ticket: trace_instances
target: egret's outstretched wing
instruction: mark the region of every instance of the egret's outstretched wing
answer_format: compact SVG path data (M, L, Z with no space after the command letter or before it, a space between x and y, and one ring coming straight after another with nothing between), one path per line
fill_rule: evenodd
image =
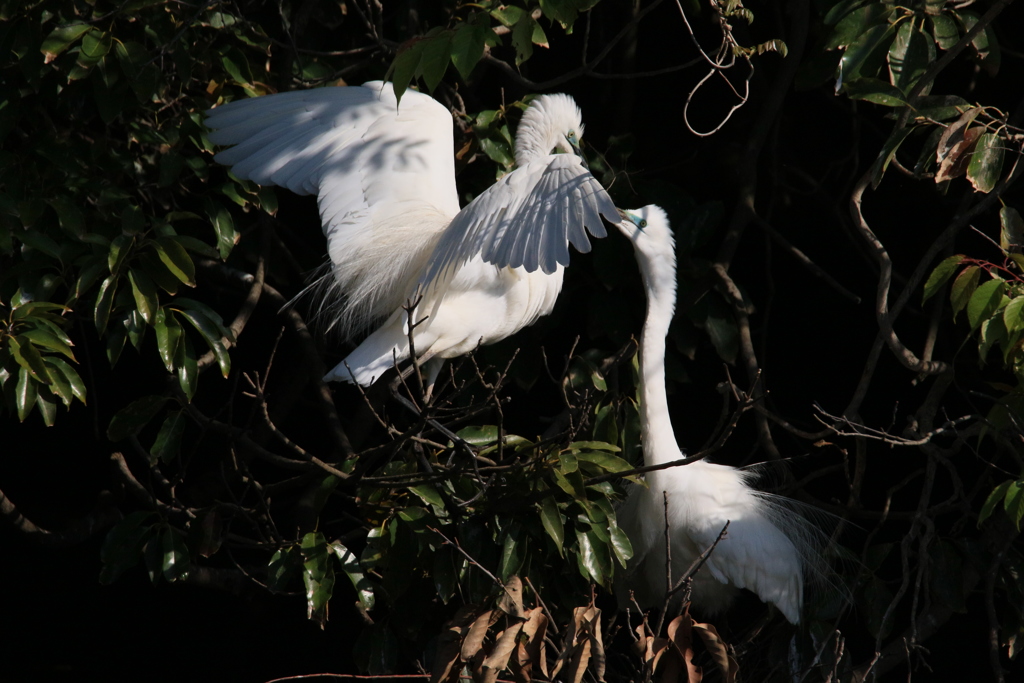
M598 238L607 235L600 216L612 222L621 220L615 205L597 179L584 167L580 158L571 154L552 154L533 161L512 171L462 209L442 235L423 279L424 285L434 285L445 280L450 272L478 253L487 262L499 267L524 267L529 273L539 269L550 275L559 265L569 265L569 243L581 252L588 252L591 247L587 232Z
M454 175L452 116L441 104L424 94L407 90L399 108L390 85L375 80L360 87L332 87L285 93L234 102L206 112L211 143L233 146L215 156L216 161L231 166L236 176L265 185L279 185L300 194L316 194L333 270L330 286L344 294L333 313L342 329L351 332L400 307L421 272L442 228L460 210Z

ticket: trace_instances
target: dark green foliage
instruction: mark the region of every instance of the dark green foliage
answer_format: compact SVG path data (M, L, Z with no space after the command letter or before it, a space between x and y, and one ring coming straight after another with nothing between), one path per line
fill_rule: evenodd
M6 459L30 430L93 422L68 434L69 448L102 482L89 481L120 521L100 524L99 581L191 584L230 574L247 600L280 600L327 631L358 621L362 628L353 660L345 647L336 668L385 674L427 665L453 618L484 615L518 576L527 607L545 600L553 626L577 623L594 590L607 614L634 548L617 523L617 506L642 459L636 350L644 302L630 248L614 234L572 260L560 309L510 341L483 349L444 378L428 405L414 379L369 390L322 386L318 377L350 347L307 328L308 307L284 308L324 257L313 201L239 180L217 164L201 121L205 109L238 99L298 88L358 83L390 74L398 94L418 86L452 108L460 195L466 202L514 166L514 131L532 93L563 89L577 95L588 123L585 152L591 169L624 208L659 202L673 219L679 265L679 303L665 363L679 444L735 466L782 456L797 476L766 465L760 486L818 505L865 530L840 535L827 587L808 591L804 629L793 639L779 618L737 649L747 681L789 677L764 662L791 662L836 681L862 672L876 650L921 653L918 627L943 610L931 656L986 662L985 647L946 648L958 618L998 637L995 658L1008 667L1024 632L1019 531L1024 508L1020 440L1024 414L1024 225L1015 174L1022 144L1018 116L991 93L1016 90L1005 74L1021 51L1016 33L995 20L966 38L993 4L824 2L809 7L810 29L801 41L793 3L682 3L705 55L733 58L737 69L710 69L721 91L699 100L700 115L720 117L751 82L750 100L718 134L695 143L679 115L687 95L709 68L691 44L674 3L615 4L581 0L456 3L332 3L8 2L0 4L4 97L0 104L0 380ZM849 217L851 186L865 191L863 217L895 266L881 314L878 248ZM606 640L610 681L643 676L625 637ZM894 365L889 332L945 370ZM746 613L721 630L727 641L764 613ZM962 48L948 78L935 80L934 64ZM513 618L483 627L483 653ZM984 241L946 223L968 213ZM873 382L867 401L849 398L858 382ZM792 99L781 113L770 110L773 94ZM797 94L786 81L798 58ZM50 455L30 465L49 473Z

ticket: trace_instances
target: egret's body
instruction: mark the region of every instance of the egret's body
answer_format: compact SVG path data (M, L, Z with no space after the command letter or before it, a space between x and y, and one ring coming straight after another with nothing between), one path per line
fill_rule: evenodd
M802 520L750 486L751 473L724 465L701 461L645 474L647 487L633 486L618 514L619 524L629 537L635 553L629 567L631 580L620 586L620 599L628 601L628 587L643 607L660 607L667 593L665 533L666 517L669 528L673 581L705 550L713 544L728 520L728 531L692 582L693 605L712 613L724 609L740 589L750 589L764 601L775 604L791 623L798 623L803 595ZM617 225L632 240L647 294L648 308L640 345L641 387L640 415L645 466L659 465L684 458L674 436L665 389L665 340L674 311L676 291L674 240L664 212L654 205L636 212L646 224L642 229L627 219ZM664 498L667 492L667 514Z
M376 329L324 378L370 384L389 368L409 358L407 304L417 302L413 340L421 360L451 358L515 333L552 309L562 283L562 267L568 264L570 243L582 252L590 249L587 231L598 238L606 234L600 217L619 220L612 201L576 154L583 127L575 104L565 95L542 95L525 111L516 139L516 168L460 211L454 175L452 117L444 107L424 94L407 90L399 107L389 83L373 82L361 87L328 88L274 95L231 103L208 112L211 142L234 146L216 156L240 178L282 186L300 194L316 194L332 267L321 283L324 315L347 337Z

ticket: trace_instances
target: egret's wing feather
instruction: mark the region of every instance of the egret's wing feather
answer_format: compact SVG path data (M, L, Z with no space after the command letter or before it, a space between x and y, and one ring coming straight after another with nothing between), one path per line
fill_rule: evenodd
M215 157L218 162L231 166L238 177L262 184L283 186L299 194L316 194L333 273L322 280L324 297L339 328L350 334L399 308L410 294L444 226L460 210L454 176L452 117L445 107L425 94L407 90L399 108L390 85L377 81L358 87L337 87L291 92L234 102L206 112L211 143L232 146Z
M499 267L522 267L531 272L539 268L550 275L559 265L568 266L570 243L580 252L588 252L591 247L587 232L598 238L607 235L601 217L613 222L620 220L615 205L599 182L583 166L580 159L572 154L547 155L514 170L480 195L457 215L440 239L423 279L424 284L435 286L445 281L452 271L477 253L487 262Z

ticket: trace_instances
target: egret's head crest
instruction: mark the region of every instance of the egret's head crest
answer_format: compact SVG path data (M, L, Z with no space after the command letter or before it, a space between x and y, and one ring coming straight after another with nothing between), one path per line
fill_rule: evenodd
M521 119L516 135L515 153L517 165L522 166L537 158L556 151L578 153L584 127L581 120L581 113L574 100L568 95L557 93L538 96L532 101Z

